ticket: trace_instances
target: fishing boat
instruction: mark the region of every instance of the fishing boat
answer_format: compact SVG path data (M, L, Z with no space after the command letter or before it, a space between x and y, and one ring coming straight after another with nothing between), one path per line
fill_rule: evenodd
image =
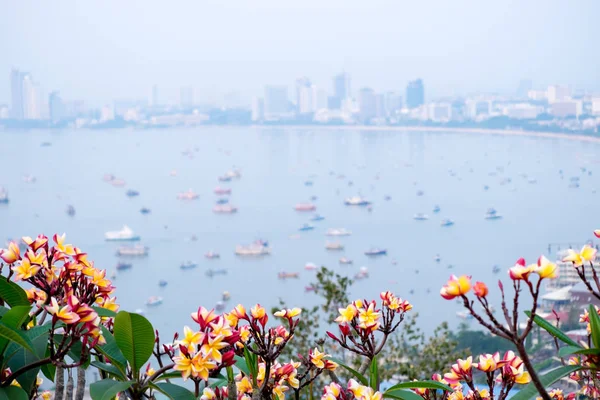
M299 203L294 206L294 208L295 210L300 212L315 211L317 207L314 204L310 203Z
M258 240L251 244L246 246L238 245L235 250L235 254L239 256L261 256L270 254L271 251L266 241Z
M325 245L326 250L343 250L344 248L343 244L339 242L327 242Z
M433 208L432 212L435 213L441 212L440 211L441 209L439 205L435 205Z
M235 213L238 211L237 207L227 204L223 204L225 205L215 205L212 210L214 213L223 214L230 214Z
M307 270L315 270L317 269L317 265L311 262L309 262L305 264L304 268Z
M316 214L312 216L310 220L311 221L315 222L316 221L320 221L325 219L325 217L318 214Z
M118 264L117 262L116 269L119 270L125 270L133 268L131 263L123 262L119 262Z
M229 201L229 199L227 198L220 198L216 200L216 204L222 205L223 204L227 204Z
M140 209L140 213L141 213L145 215L152 213L150 212L152 211L148 208L144 207Z
M351 231L347 230L344 228L331 228L327 230L326 235L329 236L349 236L353 233Z
M6 189L2 187L0 187L0 204L8 204L9 202L9 200L8 193Z
M227 274L227 270L225 269L210 269L205 272L205 273L207 276L212 277L216 275L223 275Z
M359 272L353 277L357 280L368 278L369 276L368 268L364 266L362 267L360 267Z
M131 189L129 189L128 191L127 189L126 195L129 197L135 197L140 195L139 191Z
M418 213L413 216L414 221L415 220L422 221L430 219L428 218L430 217L426 214L422 213Z
M278 274L278 278L281 279L295 278L299 278L299 273L295 272L279 272Z
M120 231L110 231L105 233L105 239L108 241L136 241L140 240L140 236L135 234L128 226L124 225Z
M443 219L440 224L442 227L446 227L454 225L454 221L450 219Z
M229 292L230 291L224 291L222 294L222 299L223 301L227 301L230 300L231 296Z
M72 217L76 214L76 210L75 209L72 205L68 205L66 209L67 216L68 215Z
M385 249L376 248L372 248L368 250L363 253L368 256L372 256L387 255L387 250Z
M458 317L465 320L469 320L473 319L473 318L472 314L468 311L466 310L462 310L464 311L460 311L456 312L457 317Z
M232 191L230 188L225 188L217 186L213 191L216 195L230 195Z
M313 225L305 223L299 229L299 231L307 231L314 230L315 227Z
M196 193L191 189L187 190L189 191L179 193L177 196L177 199L182 200L194 200L199 198L199 195Z
M183 270L196 268L198 265L198 264L191 261L187 261L180 264L180 269L184 269Z
M163 300L163 298L159 296L152 296L146 301L146 305L149 306L156 306L162 304Z
M117 255L120 256L147 256L148 254L148 247L138 244L139 245L131 246L122 246L117 249Z
M220 254L211 250L204 254L207 259L216 259L220 258Z
M168 285L168 282L165 280L160 280L159 282L159 286L162 287L164 287Z
M367 206L371 204L371 202L360 196L352 196L354 197L349 197L345 199L344 204L350 206Z
M354 263L352 262L354 261L350 259L345 257L341 257L339 260L339 263L345 265Z
M227 171L224 175L224 177L226 177L238 179L241 177L241 172L237 169L232 169L234 170Z
M486 212L485 216L483 217L487 220L494 220L501 219L502 217L501 215L497 213L497 211L493 208L489 208Z
M385 197L384 195L384 200L386 201L390 201L392 199L390 195L386 195Z

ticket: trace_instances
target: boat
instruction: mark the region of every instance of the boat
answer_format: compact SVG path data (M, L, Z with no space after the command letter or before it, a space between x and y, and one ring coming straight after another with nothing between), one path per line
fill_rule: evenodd
M443 227L451 226L454 225L454 221L450 219L445 219L441 221L440 225Z
M308 180L304 182L305 186L313 186L313 182L314 181Z
M492 272L495 274L499 273L501 270L501 269L498 265L494 265L492 269Z
M231 296L229 292L230 291L224 291L222 294L222 299L223 301L227 301L230 300Z
M132 197L139 196L139 191L131 189L127 190L126 194L128 197Z
M204 254L207 259L216 259L220 258L220 254L211 250Z
M225 269L210 269L205 272L205 274L210 277L211 277L215 275L223 275L227 274L227 270Z
M343 250L344 248L343 244L342 244L339 242L327 242L325 246L326 249L329 250Z
M310 224L304 223L299 229L299 231L307 231L314 230L314 226Z
M140 244L138 244L134 246L122 246L117 249L117 255L120 256L147 256L148 254L148 247L144 246Z
M497 214L497 211L493 208L489 208L486 212L485 216L483 217L487 220L492 220L501 219L502 217L501 215Z
M118 262L116 266L116 269L119 270L125 270L133 268L131 263L123 262Z
M163 287L167 286L168 282L165 280L160 280L159 282L159 286L162 287Z
M49 147L53 144L50 142L43 142L39 145L42 147Z
M391 200L391 196L390 195L386 195L385 197L384 195L384 199L385 201L389 201Z
M441 209L439 205L435 205L433 208L432 212L435 213L441 212L440 211Z
M279 272L278 274L278 278L281 279L295 278L299 278L299 273L295 272Z
M235 213L238 211L237 207L227 204L223 204L225 205L215 205L212 209L214 213L223 214L230 214Z
M464 311L460 311L456 312L457 317L461 318L462 319L469 320L473 319L473 317L471 313L467 310L462 310Z
M159 296L152 296L146 301L146 305L149 306L156 306L162 304L163 300L163 298Z
M32 175L28 174L28 175L23 176L23 181L27 183L35 183L37 179Z
M224 182L230 182L232 179L232 177L224 175L223 176L219 176L218 179L219 181Z
M329 236L349 236L353 233L351 231L347 230L344 228L331 228L327 230L326 235Z
M108 174L108 173L103 176L103 181L108 182L112 182L116 177L112 174Z
M138 308L137 310L136 308L134 312L139 315L145 315L145 314L144 310Z
M151 210L148 208L144 207L140 209L140 213L145 214L145 215L151 213Z
M441 260L441 258L439 254L438 254L434 257L434 261L437 263L439 263Z
M354 263L352 262L354 261L345 257L341 257L339 260L339 263L345 265Z
M414 221L415 220L420 220L418 221L428 220L429 218L430 217L426 214L422 213L418 213L413 216Z
M345 199L344 203L345 205L354 206L367 206L371 204L371 202L359 196L352 196L354 197L349 197Z
M105 233L105 239L108 241L135 241L140 240L140 236L135 234L128 226L124 225L120 231L110 231Z
M72 216L74 216L76 214L76 210L75 209L72 205L68 205L66 209L66 211L67 215Z
M372 248L368 250L363 253L368 256L372 256L387 255L387 250L385 249L376 248Z
M226 177L238 179L241 177L241 173L239 170L235 169L233 170L228 171L222 176Z
M179 193L177 196L177 199L182 200L194 200L199 198L199 195L196 193L191 189L187 190L189 191Z
M230 195L232 191L230 188L225 188L217 186L213 191L216 195Z
M270 254L270 249L268 246L268 242L259 240L251 244L246 246L238 245L235 250L235 254L239 256L259 256L266 255Z
M305 289L304 287L305 292L310 292L315 291L315 287L313 286L305 286Z
M311 217L310 221L320 221L325 219L325 217L318 214L316 214Z
M310 198L311 201L315 201L319 198L315 195L312 195Z
M309 262L305 264L304 268L307 270L313 270L317 269L317 265L313 263Z
M171 170L170 172L170 176L177 176L177 170Z
M219 198L218 200L217 198L216 204L223 205L221 204L226 204L230 201L229 200L228 198Z
M116 178L111 181L110 180L111 185L115 186L116 187L121 187L125 186L126 183L125 180L121 179L116 179Z
M299 203L295 205L294 208L297 211L303 212L310 211L315 211L317 206L311 203Z
M191 261L187 261L180 264L180 269L192 269L197 267L198 265L198 264Z
M7 204L9 203L9 199L7 190L2 187L0 187L0 204Z
M359 272L353 277L358 280L368 278L369 275L368 268L364 266L362 267L360 267Z
M218 301L215 305L215 310L218 311L223 311L225 308L225 303L222 301Z

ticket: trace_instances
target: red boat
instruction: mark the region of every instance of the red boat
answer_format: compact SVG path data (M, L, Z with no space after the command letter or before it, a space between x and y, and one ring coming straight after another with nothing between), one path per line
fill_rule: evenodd
M295 205L294 209L297 211L306 212L311 211L315 211L317 207L314 204L310 203L299 203Z
M231 189L229 188L216 187L213 192L217 195L230 195L231 193Z

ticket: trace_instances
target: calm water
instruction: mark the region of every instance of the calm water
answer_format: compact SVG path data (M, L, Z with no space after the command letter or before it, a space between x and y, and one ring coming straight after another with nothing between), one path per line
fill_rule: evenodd
M594 219L598 210L598 145L563 140L466 134L414 133L350 130L227 128L204 127L200 129L125 131L0 132L3 153L0 159L0 183L10 191L11 203L0 207L0 238L67 232L68 241L87 251L98 267L114 272L118 244L104 242L104 231L120 229L125 223L142 236L142 243L150 247L150 256L133 260L133 269L120 272L115 280L119 301L126 310L145 308L148 317L166 336L192 322L188 315L200 305L212 307L225 289L233 294L229 305L261 303L270 306L282 297L291 305L308 305L315 301L315 295L303 291L315 272L303 270L306 262L327 266L342 274L354 275L361 266L368 266L371 278L357 282L351 290L354 297L371 297L388 288L410 301L421 316L421 325L428 331L445 319L456 325L458 305L443 300L438 293L450 273L467 273L490 284L498 278L491 272L494 264L502 267L499 277L506 278L506 270L520 255L532 260L547 249L550 242L584 242L598 225ZM236 244L247 244L260 237L270 241L273 255L255 260L239 259L233 253ZM307 233L297 230L311 215L293 211L293 205L317 196L318 212L327 218ZM211 211L216 199L212 189L218 185L232 187L231 203L240 208L236 215L215 215ZM340 240L346 245L343 253L324 250L326 228L349 228L354 234ZM343 206L344 197L361 193L374 202L373 210ZM216 178L235 166L241 168L242 179L222 184ZM104 173L112 173L128 182L124 188L115 188L102 180ZM191 188L201 195L198 201L183 202L176 199L177 193ZM372 259L362 253L372 246L388 248L388 256ZM487 222L483 217L488 207L495 207L505 218ZM143 304L150 295L162 295L164 304L148 309ZM228 268L228 275L209 278L204 273L209 268ZM299 272L301 279L277 280L278 271ZM178 266L187 259L200 262L198 269L183 271ZM206 260L202 254L211 249L221 253L221 260ZM339 266L338 259L343 255L355 260L352 266ZM580 189L568 188L571 176L580 176ZM413 221L414 213L429 213L429 221ZM442 218L452 218L456 223L453 227L439 227ZM67 203L76 206L75 218L64 213ZM139 197L129 198L124 194L129 188L141 191ZM33 174L38 182L24 183L23 175ZM144 206L152 209L151 215L141 215L139 209ZM170 281L167 287L158 288L160 278ZM435 203L441 206L440 214L431 213ZM310 178L315 183L310 188L303 183ZM52 142L52 147L40 147L41 142ZM193 158L181 153L192 148ZM438 252L442 262L433 261ZM509 177L511 183L499 183Z

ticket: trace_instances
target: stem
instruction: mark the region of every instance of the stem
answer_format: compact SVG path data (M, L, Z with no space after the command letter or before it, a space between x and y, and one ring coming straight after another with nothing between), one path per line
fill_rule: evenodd
M195 388L195 398L198 398L199 394L200 385L200 381L196 379L194 380Z
M526 368L530 375L532 383L533 383L540 395L543 400L552 400L540 380L531 362L522 341L516 341L515 345L518 352Z
M57 366L56 368L55 377L56 386L55 391L55 399L58 400L63 400L64 396L64 370L61 366Z
M25 365L8 376L5 381L1 385L2 387L6 387L10 385L14 379L26 372L30 370L52 362L51 358L47 358L41 359L30 364ZM58 377L57 379L57 388L56 392L58 393L59 388ZM58 376L58 366L57 368L57 378ZM63 384L64 386L64 381Z
M85 374L85 369L81 366L80 365L77 369L77 389L75 393L75 396L74 400L83 400L85 392L86 379Z
M155 373L148 378L148 382L152 382L155 379L162 374L175 366L175 364L170 364L165 366L155 371Z

